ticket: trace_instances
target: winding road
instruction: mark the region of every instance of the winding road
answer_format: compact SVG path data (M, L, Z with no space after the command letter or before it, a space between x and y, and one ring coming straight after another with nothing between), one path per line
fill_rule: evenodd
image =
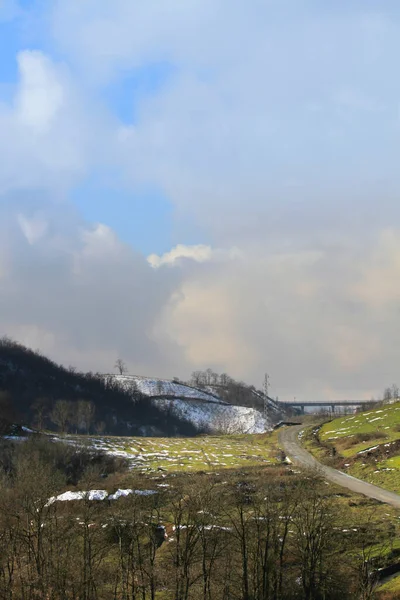
M298 436L300 432L305 426L292 426L282 429L279 433L279 438L280 444L288 457L293 463L301 466L318 470L325 478L335 483L352 491L391 505L400 509L400 495L363 481L320 463L307 451L299 444Z

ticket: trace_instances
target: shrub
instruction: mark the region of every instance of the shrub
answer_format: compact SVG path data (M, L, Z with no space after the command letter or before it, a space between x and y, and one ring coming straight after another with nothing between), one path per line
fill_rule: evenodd
M115 457L89 447L81 447L73 446L63 442L57 442L45 437L35 436L22 443L8 442L2 442L0 449L0 469L4 472L14 476L18 462L25 457L35 456L55 471L61 474L67 485L77 485L87 471L93 469L106 476L116 472L126 470L128 462L120 457Z
M378 430L373 432L357 433L350 437L346 437L340 440L340 447L343 449L347 449L360 443L376 440L380 440L387 439L387 435L383 432Z

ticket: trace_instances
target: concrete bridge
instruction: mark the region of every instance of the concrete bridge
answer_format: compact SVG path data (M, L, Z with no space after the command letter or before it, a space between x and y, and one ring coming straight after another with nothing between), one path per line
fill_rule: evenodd
M280 404L287 407L300 408L301 412L304 413L306 407L327 407L332 411L330 412L335 412L336 407L352 407L363 406L376 403L376 400L342 400L320 401L308 401L295 400L291 401L279 401Z

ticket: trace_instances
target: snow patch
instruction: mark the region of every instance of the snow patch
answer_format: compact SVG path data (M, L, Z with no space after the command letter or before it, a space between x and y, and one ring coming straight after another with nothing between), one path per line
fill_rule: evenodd
M49 506L56 502L79 501L85 499L92 501L115 500L119 499L121 497L126 497L133 494L143 496L149 496L158 493L154 490L143 490L123 489L119 489L114 493L109 495L106 490L73 491L67 491L57 496L49 498L46 506Z
M215 394L192 387L185 384L169 380L159 379L130 375L111 375L105 377L116 382L122 387L126 389L130 389L134 388L144 395L151 397L156 397L171 396L179 398L187 398L200 399L205 401L226 404Z

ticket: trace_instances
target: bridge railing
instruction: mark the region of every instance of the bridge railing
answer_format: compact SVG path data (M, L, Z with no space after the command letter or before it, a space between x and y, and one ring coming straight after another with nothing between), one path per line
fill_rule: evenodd
M369 404L375 404L378 402L375 400L344 400L342 401L279 401L281 405L294 406L357 406Z

